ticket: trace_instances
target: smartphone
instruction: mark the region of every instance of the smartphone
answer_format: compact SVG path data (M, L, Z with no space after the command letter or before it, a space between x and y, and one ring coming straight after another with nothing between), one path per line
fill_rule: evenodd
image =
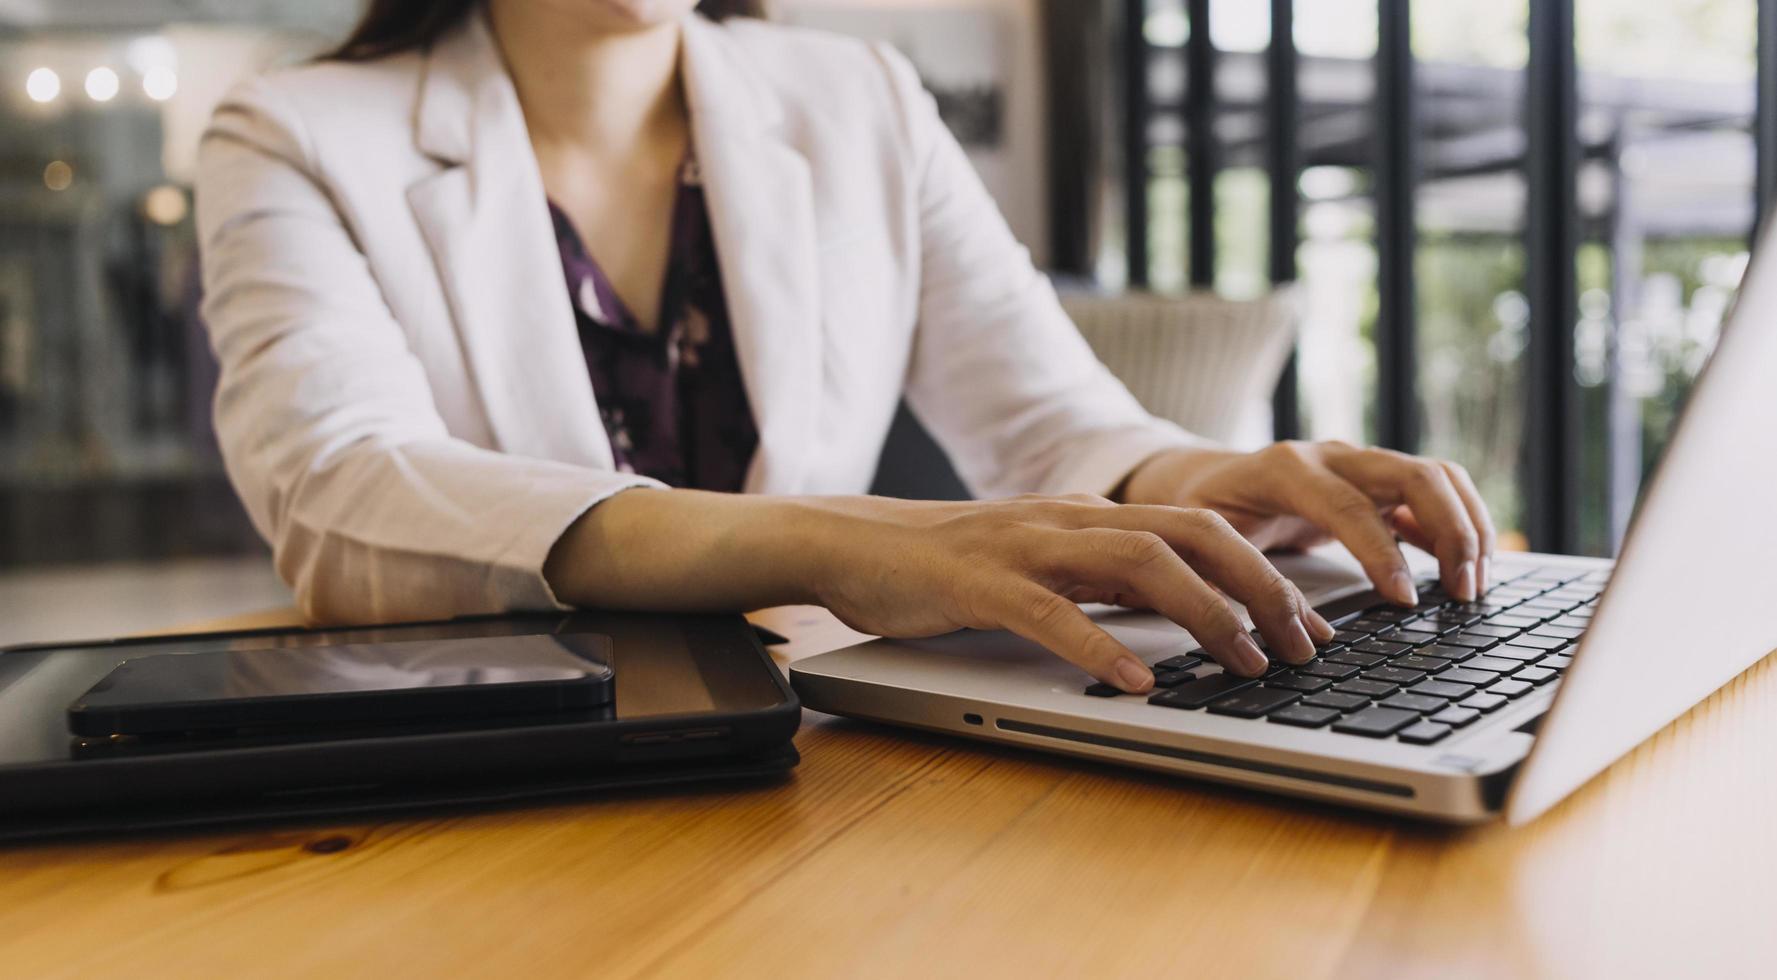
M593 632L490 637L416 639L407 641L163 654L126 659L67 707L68 728L75 735L94 737L339 729L346 726L395 725L424 721L495 719L587 711L611 704L614 688L610 638Z

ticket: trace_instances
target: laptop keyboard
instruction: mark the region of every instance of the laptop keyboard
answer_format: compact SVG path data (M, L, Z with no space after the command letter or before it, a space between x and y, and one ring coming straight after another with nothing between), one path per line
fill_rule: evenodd
M1569 652L1585 631L1609 573L1545 567L1499 582L1475 602L1456 602L1433 584L1422 586L1416 608L1377 604L1332 620L1338 633L1304 666L1274 662L1264 678L1246 678L1226 673L1200 653L1172 656L1153 664L1156 685L1148 704L1358 736L1428 746L1535 690L1556 682L1571 661ZM1097 697L1129 696L1107 684L1092 684L1084 693Z

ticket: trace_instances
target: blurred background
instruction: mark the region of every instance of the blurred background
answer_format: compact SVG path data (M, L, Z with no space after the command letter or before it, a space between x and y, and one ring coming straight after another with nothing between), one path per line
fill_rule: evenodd
M1454 458L1469 466L1514 545L1592 554L1615 551L1641 486L1731 305L1777 158L1777 97L1759 98L1773 60L1777 0L794 0L773 8L780 19L891 41L911 56L1021 239L1074 295L1214 293L1229 301L1257 300L1294 281L1294 353L1279 371L1263 434L1373 442ZM200 323L190 187L195 144L214 101L242 74L310 57L351 26L361 0L0 0L0 640L22 638L6 627L73 586L136 603L135 625L289 602L225 479L207 418L215 370ZM97 598L37 631L105 632Z

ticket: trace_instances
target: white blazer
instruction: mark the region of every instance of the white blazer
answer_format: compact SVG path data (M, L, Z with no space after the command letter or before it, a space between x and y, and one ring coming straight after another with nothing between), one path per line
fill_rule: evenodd
M222 370L214 412L229 474L306 615L320 621L378 621L561 607L540 571L554 542L580 514L614 493L654 481L616 471L582 356L542 185L515 90L485 20L478 15L430 49L366 63L315 63L245 81L220 105L202 143L196 194L207 320ZM684 23L682 72L742 373L760 438L744 489L769 494L854 494L868 489L896 403L904 393L977 494L1105 492L1150 453L1197 440L1147 414L1093 356L1009 231L908 64L886 47L742 19L718 25L693 16Z

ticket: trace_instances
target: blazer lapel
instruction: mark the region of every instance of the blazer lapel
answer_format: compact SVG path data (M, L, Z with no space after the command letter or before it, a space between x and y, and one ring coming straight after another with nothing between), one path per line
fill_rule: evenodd
M428 56L415 119L419 149L446 164L446 169L409 187L408 200L439 268L471 375L500 451L602 468L612 467L613 458L593 397L562 272L545 194L515 91L485 21L477 15L464 28L441 40Z
M808 161L783 135L780 106L731 49L723 29L693 15L684 21L682 69L691 115L694 147L702 176L737 352L760 443L744 487L749 492L810 492L810 463L818 450L823 356L813 192Z

